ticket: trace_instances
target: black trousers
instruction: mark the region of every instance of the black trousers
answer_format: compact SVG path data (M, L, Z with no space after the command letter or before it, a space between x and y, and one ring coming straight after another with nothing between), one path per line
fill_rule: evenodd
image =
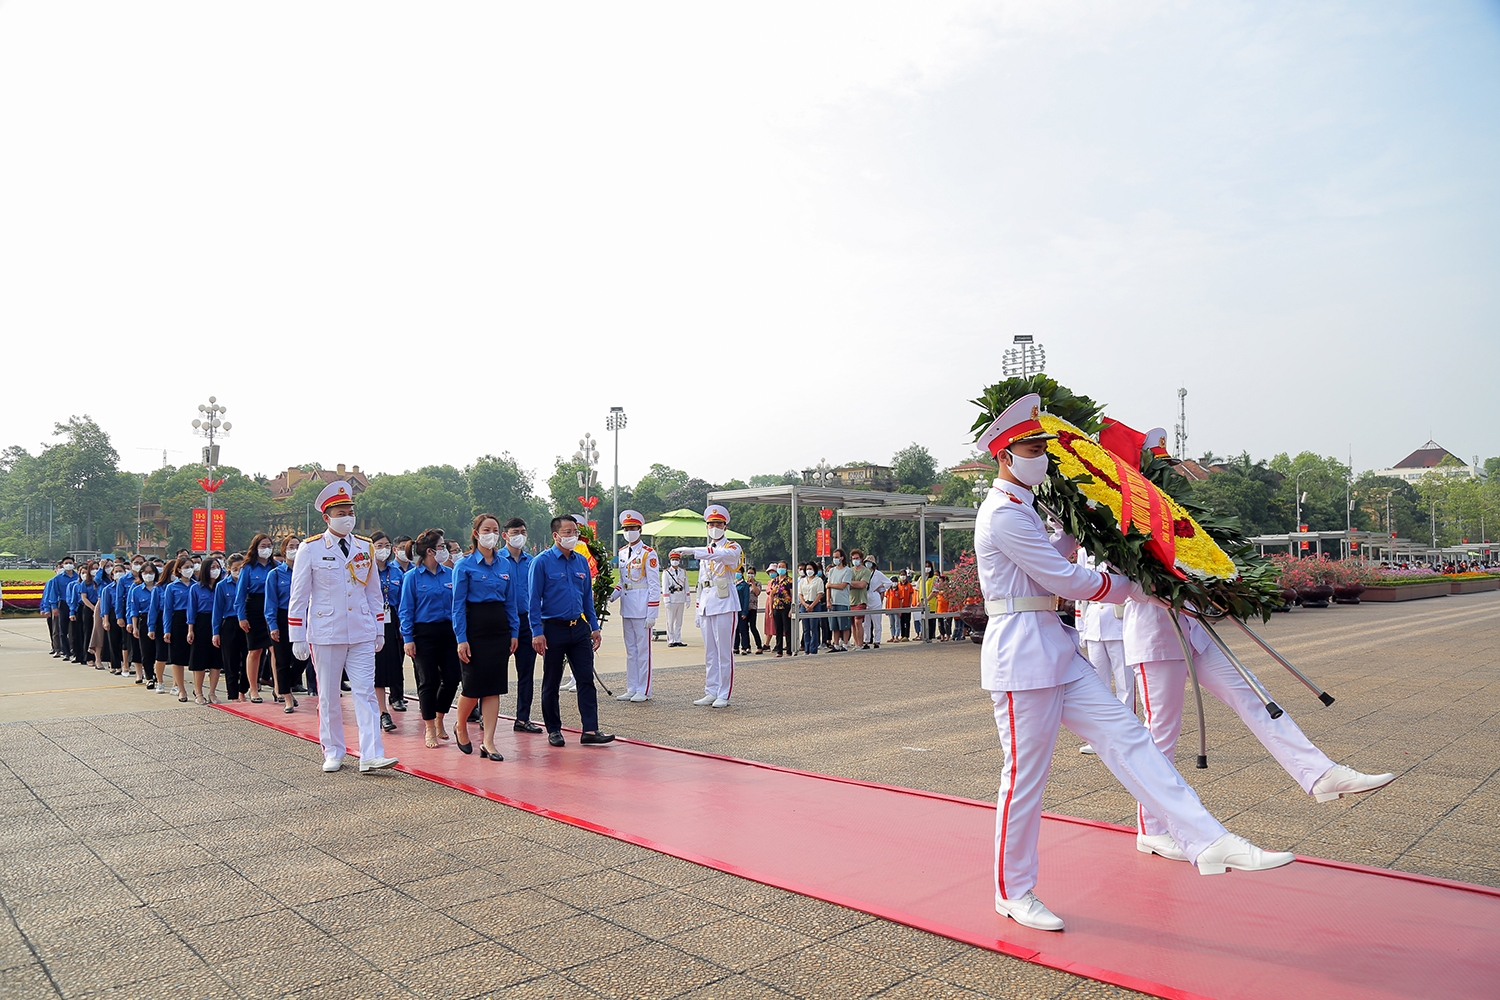
M789 653L793 652L794 641L791 634L790 615L790 608L772 609L772 615L775 631L775 652L779 654L784 652ZM785 641L785 649L782 648Z
M458 656L456 639L449 618L433 622L418 622L413 627L413 640L415 648L414 669L417 681L420 708L424 722L436 719L450 711L461 680L461 662Z
M559 620L543 620L546 649L543 658L543 673L541 703L544 725L549 733L560 732L562 726L559 701L560 683L565 659L570 663L577 689L576 693L582 728L585 732L598 730L597 697L593 675L594 656L590 626L587 619L583 618L571 625Z
M122 669L126 636L123 626L118 624L118 619L112 617L105 632L109 662L112 670L119 673Z
M281 639L272 643L274 653L277 682L280 694L284 697L290 696L292 687L301 682L305 672L309 667L311 662L296 659L293 654L289 631L287 609L278 609L277 616L278 629Z
M48 628L52 654L57 654L62 651L58 624L58 618L56 608L47 613Z
M69 621L69 635L70 647L74 661L81 664L86 663L88 658L87 646L91 631L91 621L86 617L89 613L87 608L80 605L77 615Z
M530 721L534 695L534 678L537 655L532 644L532 636L524 613L517 648L514 658L517 676L517 695L515 717L516 721Z
M751 653L750 640L751 618L754 612L740 611L737 615L736 627L733 648L734 653Z
M134 638L134 653L138 671L142 670L148 682L155 683L156 677L154 664L155 660L155 641L150 639L147 634L147 627L148 617L144 614L136 615L134 620L137 634Z
M246 672L247 644L247 637L241 628L237 617L225 617L221 622L220 643L219 652L222 659L222 670L225 676L226 696L233 699L249 692L248 676Z

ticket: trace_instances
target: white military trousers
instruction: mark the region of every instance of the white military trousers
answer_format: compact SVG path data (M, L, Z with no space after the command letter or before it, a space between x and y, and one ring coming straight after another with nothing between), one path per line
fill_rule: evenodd
M1194 662L1200 685L1233 710L1257 738L1304 791L1308 791L1335 763L1311 742L1286 712L1278 719L1271 719L1255 692L1215 645L1195 655ZM1146 662L1135 667L1146 724L1157 747L1171 759L1181 730L1188 668L1184 659ZM1138 805L1138 829L1154 836L1167 831L1154 809Z
M362 760L384 757L378 704L374 690L374 641L370 640L362 643L310 646L319 689L319 734L325 758L342 759L347 752L341 701L341 675L347 674L354 706L359 737L359 755Z
M702 616L701 629L705 644L705 656L706 678L705 695L717 698L729 699L732 691L734 670L733 653L733 642L738 613L730 612Z
M1108 640L1088 640L1084 642L1086 655L1106 688L1112 687L1117 698L1131 711L1135 711L1135 685L1133 676L1126 662L1123 639Z
M1036 886L1039 866L1038 842L1041 823L1043 793L1061 724L1093 746L1104 764L1139 801L1149 802L1155 814L1166 817L1172 834L1191 860L1228 831L1204 808L1195 792L1154 744L1139 720L1118 702L1090 669L1087 676L1060 686L1030 690L991 692L1004 759L997 809L994 874L997 898L1015 899Z
M639 693L649 696L651 692L651 645L650 638L651 626L646 618L622 618L627 670L626 691L632 694Z
M667 638L669 643L682 643L682 628L686 603L667 603L665 607L667 620L666 625Z
M873 613L866 616L863 621L861 641L866 644L870 643L879 644L882 640L882 623L883 615Z

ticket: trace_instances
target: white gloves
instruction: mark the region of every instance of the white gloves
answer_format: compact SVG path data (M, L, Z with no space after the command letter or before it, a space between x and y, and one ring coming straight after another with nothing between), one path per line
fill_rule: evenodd
M1137 581L1132 581L1129 599L1145 604L1150 604L1167 608L1167 602L1149 592Z
M623 592L622 588L616 587L612 592L608 600L610 604L618 600L619 600Z
M377 653L383 650L385 642L385 637L383 631L378 633L374 641L374 648Z
M292 646L294 658L301 660L308 660L311 658L310 653L310 645L306 642L293 642Z

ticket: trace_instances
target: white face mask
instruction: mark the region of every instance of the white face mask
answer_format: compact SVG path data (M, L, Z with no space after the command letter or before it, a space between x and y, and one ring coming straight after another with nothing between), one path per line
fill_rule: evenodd
M449 552L444 548L435 550L435 555L437 562L441 565L446 565L449 561Z
M123 580L127 574L122 571L118 571L113 574L113 579L117 581Z
M143 583L152 583L155 579L155 574L147 572L149 573L143 573L141 577Z
M375 558L383 562L388 561L391 554L391 550L385 547L382 547L374 549L374 554Z
M335 533L341 535L346 535L354 529L356 518L350 515L329 518L328 524L331 530Z
M524 533L510 535L507 540L510 547L520 550L524 548L527 542L527 535Z
M670 565L673 567L680 567L680 560L675 558L670 560Z
M285 558L288 563L294 562L298 551L297 547L289 547L286 551Z
M138 572L141 570L143 563L132 563L132 571Z
M217 567L213 567L209 573L211 579L217 580L221 575L221 570Z
M481 547L487 550L494 550L499 542L499 534L492 532L478 534L478 542Z
M269 559L272 555L273 550L271 546L260 546L257 551L259 558L264 559Z
M410 560L408 553L404 550L396 550L396 557L400 563L408 563Z
M191 579L193 572L191 567L183 567L178 570L180 578L186 580Z
M723 538L726 532L725 528L721 526L711 526L706 530L709 537L716 540Z
M62 568L64 573L72 573L75 568L73 564L64 564Z
M803 574L807 577L812 577L814 572L812 569L804 569Z
M1018 482L1028 487L1037 486L1045 480L1048 472L1048 456L1044 454L1030 458L1018 456L1011 452L1010 472Z
M579 543L579 536L573 535L564 536L563 534L556 537L558 545L565 550L571 551Z
M624 531L624 537L627 542L633 544L639 540L641 536L641 531L632 529Z
M839 556L834 556L832 560L835 565L842 565L843 558Z

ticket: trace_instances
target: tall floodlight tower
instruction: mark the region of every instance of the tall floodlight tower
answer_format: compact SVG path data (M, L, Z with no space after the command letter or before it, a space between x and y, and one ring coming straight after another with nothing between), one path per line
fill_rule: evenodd
M1035 342L1033 335L1015 335L1013 339L1013 347L1004 351L1002 358L1002 372L1005 378L1027 377L1043 372L1045 363L1045 351L1042 344Z
M1177 393L1179 402L1179 409L1178 420L1174 428L1174 454L1177 459L1184 460L1188 457L1186 453L1188 438L1188 426L1185 401L1187 394L1185 387L1180 387Z

